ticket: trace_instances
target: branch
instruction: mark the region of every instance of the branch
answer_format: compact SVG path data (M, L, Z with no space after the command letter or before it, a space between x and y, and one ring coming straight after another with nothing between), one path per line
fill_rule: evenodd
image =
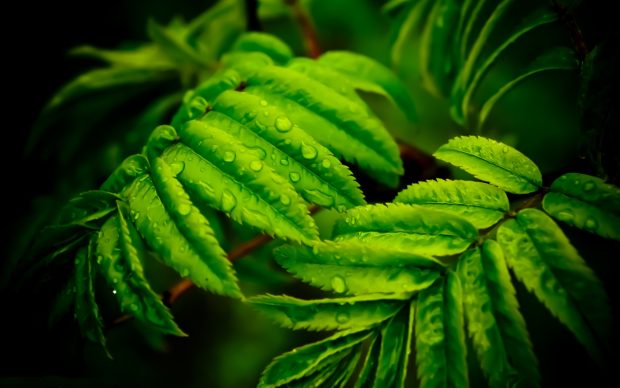
M311 58L316 58L320 56L321 52L317 37L316 31L308 13L299 3L299 0L285 0L285 3L291 8L293 15L299 26L302 34L304 38L305 44L308 54Z

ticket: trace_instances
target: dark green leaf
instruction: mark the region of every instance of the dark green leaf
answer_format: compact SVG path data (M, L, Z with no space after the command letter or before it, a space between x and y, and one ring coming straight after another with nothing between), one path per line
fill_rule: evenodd
M276 358L264 371L258 387L276 387L295 382L295 380L305 377L317 370L323 360L344 350L350 349L370 336L372 332L366 331L347 331L340 332L324 340L297 348Z
M459 259L459 274L463 284L465 310L467 317L469 333L483 371L489 381L490 387L520 386L535 387L540 386L540 378L537 367L537 363L523 318L520 313L518 304L501 248L494 240L486 240L482 246L468 251Z
M76 300L75 305L75 312L78 323L83 335L88 339L96 343L100 344L108 356L111 357L106 347L106 340L102 332L103 325L98 306L95 299L95 295L94 282L96 273L94 269L94 246L94 240L92 240L87 247L82 247L78 252L75 258L75 283L76 289L75 296Z
M552 183L550 193L546 194L543 200L543 208L553 217L568 224L605 237L620 240L620 189L605 182L599 178L587 175L575 173L570 173L562 176Z
M599 280L583 260L559 227L546 214L536 209L526 209L519 212L515 218L503 224L498 231L497 238L505 252L508 263L517 277L561 322L567 326L595 358L600 358L599 347L606 344L611 332L611 319L607 297Z
M460 283L457 276L449 271L444 278L437 282L434 286L421 291L418 296L415 333L416 337L416 356L417 370L421 388L434 387L468 387L468 381L465 340L463 330L462 292Z

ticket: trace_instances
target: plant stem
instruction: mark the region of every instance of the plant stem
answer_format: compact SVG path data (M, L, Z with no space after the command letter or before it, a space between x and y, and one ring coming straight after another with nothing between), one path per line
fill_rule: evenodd
M246 29L249 31L260 31L262 30L259 18L258 17L258 0L245 0Z
M303 35L308 55L312 58L317 58L321 55L321 50L318 42L316 30L307 11L300 5L298 0L285 0L286 4L290 6L294 17L301 30L302 35Z

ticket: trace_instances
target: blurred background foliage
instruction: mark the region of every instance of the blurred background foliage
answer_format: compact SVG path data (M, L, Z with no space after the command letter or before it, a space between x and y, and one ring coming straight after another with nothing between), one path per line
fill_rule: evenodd
M125 156L138 151L155 123L173 111L182 94L177 92L197 81L181 71L148 87L108 93L95 103L79 99L70 114L56 117L41 140L24 157L31 131L48 99L66 82L99 62L86 58L73 58L66 55L73 47L85 45L107 48L132 47L147 40L149 19L166 26L178 20L189 21L213 5L214 1L112 1L101 4L63 2L19 3L2 18L20 21L19 29L4 23L5 80L8 85L3 157L5 192L11 199L5 203L2 282L9 283L14 260L30 243L35 231L55 214L60 204L79 191L96 187ZM190 338L163 338L132 322L112 328L107 334L114 361L79 337L72 316L65 317L50 328L46 320L53 294L38 292L26 295L3 292L1 323L3 361L0 365L0 386L128 386L132 385L204 387L243 387L256 385L259 373L274 356L292 347L317 339L317 335L280 329L243 304L193 289L181 298L171 309L177 321ZM499 102L481 133L513 145L538 163L548 178L567 170L598 174L618 185L618 118L612 107L618 106L617 77L618 35L610 2L591 0L574 5L571 18L539 30L510 49L481 87L481 94L510 78L536 48L560 44L571 46L570 22L580 27L587 48L599 47L594 61L586 61L583 74L592 75L588 84L580 83L579 71L548 72L528 79ZM344 49L366 54L388 65L392 61L391 42L395 34L393 16L382 11L382 0L302 0L298 3L308 12L315 25L321 50ZM473 132L456 124L450 116L448 98L425 90L415 65L415 50L405 50L395 70L409 84L417 106L418 122L410 123L384 100L367 97L398 140L429 154L453 136ZM598 369L567 331L522 289L517 290L540 363L545 386L603 382ZM245 295L285 293L304 298L319 297L318 291L305 286L280 271L270 258L274 241L235 264ZM618 247L616 243L567 229L568 235L604 283L617 313L617 266L613 263ZM263 0L260 10L262 28L286 41L297 54L305 54L304 41L290 7L280 0ZM244 28L244 15L237 11L200 37L208 48L226 44L225 30L232 36ZM175 273L152 259L146 269L155 289L162 291L179 280ZM390 201L396 192L378 186L356 172L369 201ZM230 247L254 237L253 231L223 223ZM106 323L120 315L105 284L100 285ZM418 162L408 160L401 187L426 177ZM327 237L336 212L321 211L316 217L322 232ZM483 384L481 374L472 361L472 387ZM420 34L411 34L405 47L415 47ZM144 115L148 107L157 106L161 115ZM439 167L434 176L448 176L450 172ZM522 8L535 6L540 0L527 0ZM128 104L105 111L124 99Z

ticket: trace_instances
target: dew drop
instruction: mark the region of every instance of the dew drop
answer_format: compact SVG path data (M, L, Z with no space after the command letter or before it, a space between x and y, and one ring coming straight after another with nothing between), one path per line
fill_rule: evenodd
M346 290L346 283L344 279L340 276L334 276L331 280L331 285L333 290L338 293L344 293Z
M295 183L299 181L301 177L300 178L300 174L295 172L291 172L289 175L291 182Z
M289 205L291 203L291 199L286 195L281 195L280 198L280 202L284 205Z
M596 220L592 218L590 218L585 221L585 228L592 231L596 230L596 229L598 226L598 224Z
M267 106L268 104L266 100L261 100L260 103L261 106Z
M338 323L342 324L347 323L350 319L350 315L348 312L344 311L337 313L336 318L335 318Z
M191 211L191 206L187 204L183 203L184 204L179 205L178 209L178 213L183 216L188 215Z
M508 153L509 151L509 147L507 146L503 146L502 148L502 152L504 153Z
M556 218L564 222L569 222L573 220L573 214L567 211L562 211L558 213L557 212Z
M234 152L230 151L226 151L224 154L224 158L223 159L224 161L229 163L234 161L236 157L236 155Z
M258 172L262 170L263 168L263 162L262 162L259 160L255 160L250 163L250 169L256 172Z
M115 289L113 290L112 291L113 294L117 294L117 292ZM116 279L115 278L115 280L116 280Z
M280 160L280 164L285 166L289 165L289 161L288 158L285 157Z
M229 190L225 190L222 194L221 200L222 204L222 211L227 212L228 212L232 211L235 207L237 203L237 201L234 195Z
M317 157L317 149L310 145L308 145L302 142L301 150L302 156L306 159L311 160Z
M594 184L593 182L586 182L583 187L583 190L587 192L589 192L593 190L595 185Z
M281 116L276 119L275 124L276 129L281 132L288 132L292 127L292 123L288 118L284 116Z
M324 159L321 164L322 164L323 167L326 168L326 169L331 167L331 163L328 159Z

